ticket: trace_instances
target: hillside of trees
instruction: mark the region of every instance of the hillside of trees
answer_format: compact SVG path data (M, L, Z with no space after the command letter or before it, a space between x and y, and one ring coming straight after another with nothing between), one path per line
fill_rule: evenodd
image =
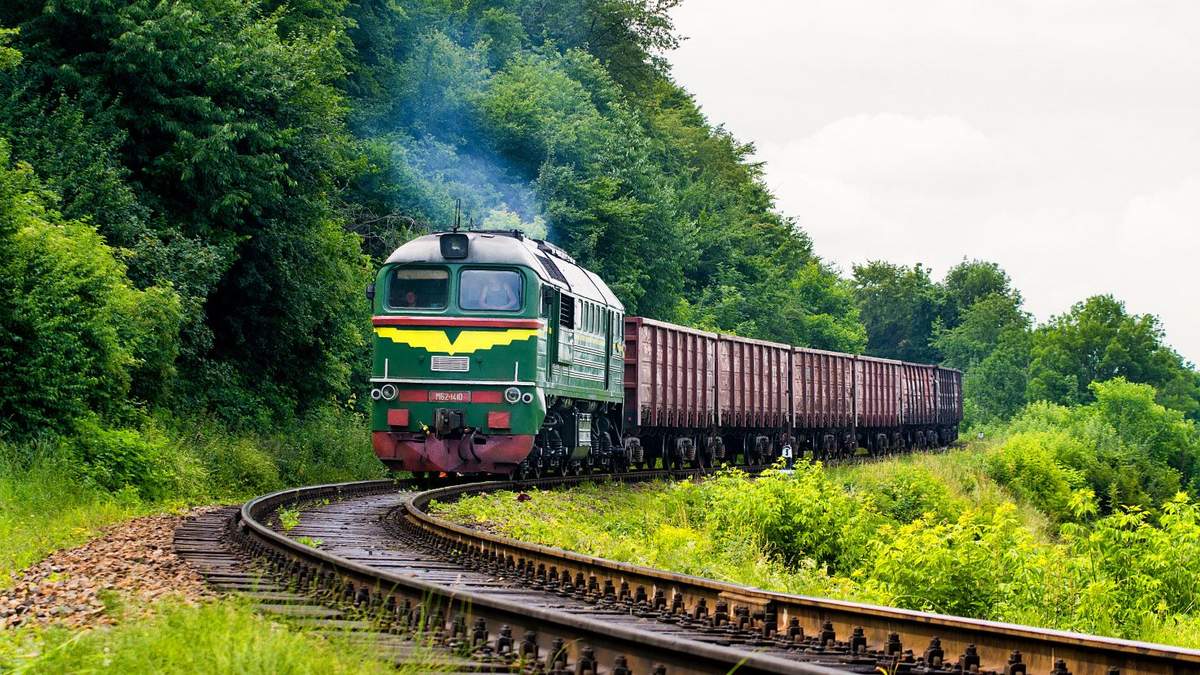
M688 93L672 81L661 55L677 41L667 13L675 3L608 0L473 2L315 0L288 4L266 0L87 0L7 4L0 11L9 50L0 79L0 136L3 140L3 276L0 351L21 373L0 383L0 424L11 439L71 428L95 413L106 424L130 424L148 407L211 411L235 426L266 427L361 392L367 360L367 307L361 296L374 264L409 236L451 223L456 198L473 224L541 230L611 282L631 312L837 349L861 349L866 340L849 286L814 255L810 240L776 212L747 146L705 119Z
M362 291L377 263L408 237L449 225L458 199L470 224L543 233L608 280L632 313L801 345L944 363L965 369L971 420L1006 418L1034 399L1071 405L1092 401L1090 382L1118 377L1155 386L1160 401L1195 419L1200 412L1200 375L1169 348L1154 317L1131 315L1113 297L1090 298L1045 325L1035 327L1004 271L989 263L965 262L936 283L925 268L870 262L846 278L819 258L808 235L775 209L751 147L706 118L686 90L673 80L664 56L679 40L668 15L678 0L311 0L289 4L273 0L34 0L0 6L0 276L0 363L0 440L20 444L50 437L95 439L86 460L99 465L155 453L119 434L165 412L174 419L204 415L233 430L272 431L332 410L362 409L370 323ZM116 487L134 478L107 478Z

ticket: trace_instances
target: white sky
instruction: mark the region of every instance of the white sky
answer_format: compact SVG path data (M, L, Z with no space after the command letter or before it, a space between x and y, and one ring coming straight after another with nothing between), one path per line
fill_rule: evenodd
M909 3L880 0L687 0L674 14L678 30L688 38L670 57L677 80L692 92L712 122L724 123L740 140L755 143L781 210L812 235L818 254L849 272L851 264L872 259L931 265L936 279L963 257L994 260L1009 272L1034 315L1042 321L1090 295L1108 292L1125 301L1130 312L1158 314L1171 344L1192 362L1200 362L1200 317L1195 299L1200 279L1200 3L1189 1L1083 0L915 0Z

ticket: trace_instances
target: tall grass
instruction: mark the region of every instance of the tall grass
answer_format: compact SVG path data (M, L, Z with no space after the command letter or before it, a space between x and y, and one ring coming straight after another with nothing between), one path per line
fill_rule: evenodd
M68 460L51 447L43 446L34 450L36 454L32 461L17 462L12 448L0 445L0 543L0 589L10 586L17 571L40 559L53 550L78 544L93 536L103 527L138 514L145 507L134 492L113 493L77 480L77 473Z
M431 672L439 669L429 656L416 651L399 670L390 663L387 648L341 634L298 629L255 613L249 606L231 599L194 606L161 602L149 619L121 623L115 627L76 634L60 629L14 631L0 638L0 671L19 673L74 673L107 672L131 674L175 674L210 673L214 675L348 673L367 674Z

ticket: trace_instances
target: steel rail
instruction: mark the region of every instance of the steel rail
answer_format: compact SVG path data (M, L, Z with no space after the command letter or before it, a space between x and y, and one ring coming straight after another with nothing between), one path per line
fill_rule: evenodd
M1052 673L1061 659L1074 675L1109 675L1115 667L1122 673L1178 674L1200 672L1200 650L879 606L768 591L630 564L522 541L466 527L427 513L427 505L434 500L447 501L469 494L508 489L563 486L597 478L587 476L523 481L476 483L434 489L413 495L394 516L436 538L460 546L484 557L556 568L564 579L573 574L596 575L600 582L662 591L667 598L680 593L687 608L706 606L710 611L722 602L732 616L739 606L761 617L773 613L782 629L796 619L807 634L822 630L827 621L842 640L861 627L869 644L879 649L896 633L904 647L921 655L933 639L939 640L946 664L953 664L964 654L973 651L981 656L981 668L1004 673L1014 652L1020 652L1029 673ZM667 472L632 474L632 480L654 479Z
M601 672L614 672L607 664L626 663L634 673L675 673L791 673L809 675L832 675L843 671L779 658L749 650L702 643L542 608L530 607L500 597L458 590L381 570L302 544L268 527L267 520L280 506L396 490L399 484L387 480L314 486L280 491L248 501L241 507L232 531L237 544L246 552L266 562L276 573L296 579L298 584L319 587L384 620L445 635L464 625L482 629L486 643L501 645L503 628L511 635L533 637L539 657L550 659L556 650L566 653L572 669L579 669L581 660L590 662Z

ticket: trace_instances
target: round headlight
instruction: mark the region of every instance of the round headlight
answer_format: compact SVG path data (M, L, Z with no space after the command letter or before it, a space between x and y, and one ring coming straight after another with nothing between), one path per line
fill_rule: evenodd
M529 393L525 393L522 397L522 401L526 404L532 403L533 399L533 394Z
M517 404L521 399L521 392L516 386L505 389L504 396L506 401L511 404Z
M376 388L373 388L370 393L371 398L376 401L380 400L382 395L380 389Z
M380 395L385 400L394 400L398 394L397 388L391 384L385 384L380 389Z

